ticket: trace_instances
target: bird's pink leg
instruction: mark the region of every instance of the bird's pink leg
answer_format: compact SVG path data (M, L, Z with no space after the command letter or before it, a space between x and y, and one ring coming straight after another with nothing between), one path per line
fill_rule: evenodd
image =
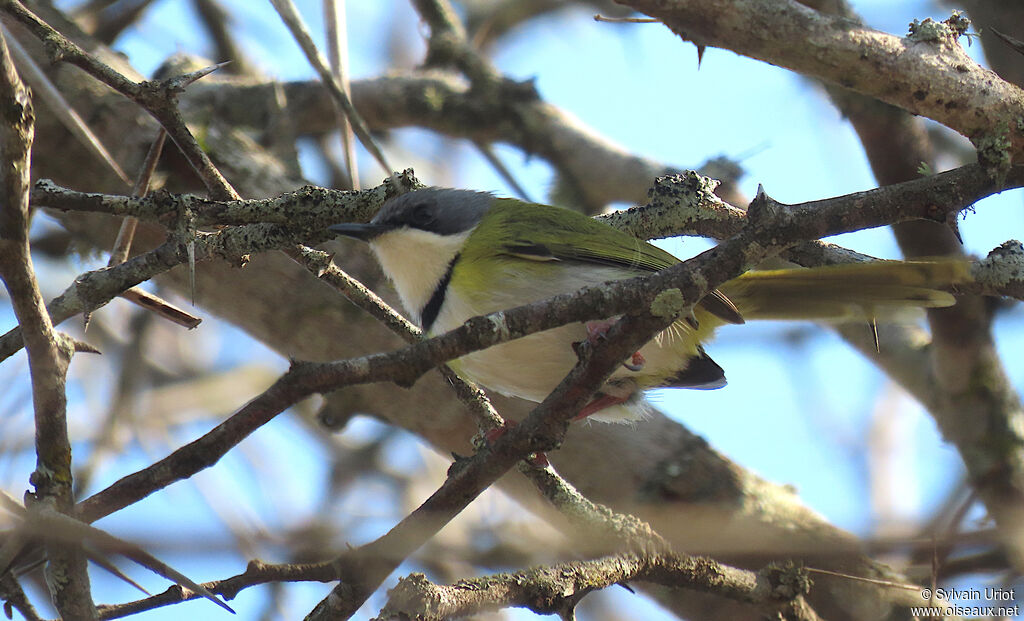
M574 421L583 419L606 408L626 402L626 398L605 394L594 399L584 406L580 411L573 419Z

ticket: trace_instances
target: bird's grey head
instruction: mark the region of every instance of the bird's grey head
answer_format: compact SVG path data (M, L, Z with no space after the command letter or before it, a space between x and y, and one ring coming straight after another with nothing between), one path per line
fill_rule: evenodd
M370 222L376 225L382 225L395 229L405 227L418 229L442 235L451 235L470 230L478 224L492 203L493 197L487 193L468 190L431 187L413 191L389 200Z
M453 235L471 230L478 224L493 202L493 197L488 193L466 190L431 187L413 191L390 199L368 224L340 224L329 227L332 232L369 241L384 233L405 228L422 230L444 236Z

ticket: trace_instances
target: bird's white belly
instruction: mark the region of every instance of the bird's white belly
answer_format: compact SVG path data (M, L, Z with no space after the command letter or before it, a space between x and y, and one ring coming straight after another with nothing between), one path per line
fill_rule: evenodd
M578 360L573 344L587 339L588 333L584 323L573 323L511 341L463 356L451 363L457 372L478 384L507 396L513 396L540 403L551 393L572 369ZM680 370L678 353L673 354L665 345L663 336L644 346L639 352L645 361L638 372L623 367L618 368L601 391L625 398L672 375ZM474 308L463 299L456 296L446 300L431 333L438 334L455 328L471 317L492 311ZM627 403L602 409L589 418L611 422L626 422L643 418L650 407L637 395Z
M474 381L507 396L515 396L539 403L552 392L573 367L577 359L571 344L586 338L586 332L582 324L573 324L540 333L536 333L458 358L456 366Z

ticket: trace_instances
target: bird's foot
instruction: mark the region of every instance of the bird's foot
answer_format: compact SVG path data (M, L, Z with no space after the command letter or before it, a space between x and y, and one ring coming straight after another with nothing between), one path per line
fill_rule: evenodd
M627 369L634 372L638 372L643 369L646 362L646 360L639 351L631 355L630 360L623 363L623 366Z

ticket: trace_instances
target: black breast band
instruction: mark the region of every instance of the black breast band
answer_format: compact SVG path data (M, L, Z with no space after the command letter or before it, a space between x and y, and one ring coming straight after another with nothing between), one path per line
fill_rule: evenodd
M450 262L444 275L437 285L431 296L421 312L421 327L424 332L429 332L438 315L443 304L448 286L451 280L454 266L460 255L456 254Z

